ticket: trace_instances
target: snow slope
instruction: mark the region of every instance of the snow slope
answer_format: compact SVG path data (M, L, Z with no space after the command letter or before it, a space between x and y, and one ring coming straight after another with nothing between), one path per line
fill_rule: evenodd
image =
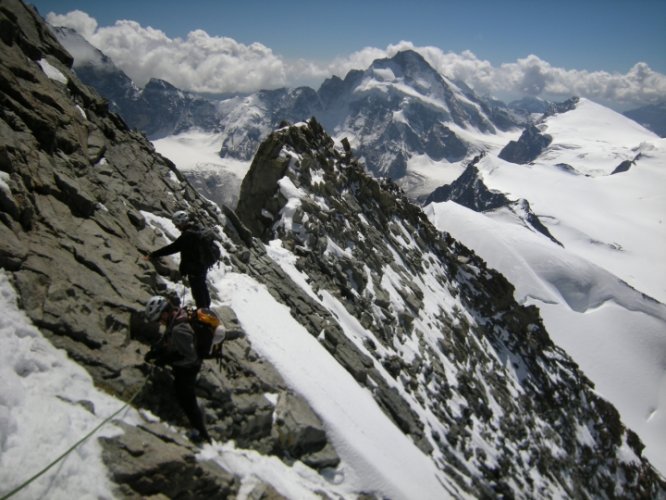
M583 99L576 110L549 118L543 129L555 138L548 149L531 165L518 165L506 163L490 154L478 166L488 187L504 192L512 199L525 198L554 236L570 251L603 267L638 289L662 302L666 302L666 266L663 254L666 242L666 226L663 219L666 212L666 196L663 189L666 179L666 141L620 115ZM624 160L636 161L629 171L613 175L608 175ZM599 115L605 115L605 120L599 124Z
M575 110L548 118L540 128L554 137L552 144L532 165L516 165L499 160L494 149L477 165L488 187L504 192L512 199L524 198L563 247L525 226L511 211L504 209L486 213L477 213L451 202L429 205L425 211L440 230L446 231L474 250L515 285L517 300L539 306L547 329L556 343L568 352L595 384L599 393L617 407L627 425L637 432L646 446L645 454L662 473L666 474L666 297L666 263L663 254L666 244L666 228L663 223L666 207L666 142L621 115L583 99ZM626 172L609 175L622 160L635 160L634 165Z
M452 495L443 484L445 480L432 463L381 411L369 392L361 387L290 314L288 308L276 302L264 287L245 275L224 272L218 268L211 277L218 291L229 300L257 351L272 362L294 389L306 397L323 420L343 463L328 475L320 475L299 462L289 466L276 458L239 448L232 442L206 445L198 456L203 460L215 460L228 470L240 476L242 483L239 498L245 498L259 480L268 483L287 498L319 499L318 490L350 499L363 491L376 491L395 500L408 498L437 499L447 498ZM86 372L48 342L17 307L15 293L5 273L0 272L0 337L7 348L2 350L0 402L0 494L4 495L47 465L107 417L122 407L124 403L97 390ZM62 462L14 497L20 499L113 498L112 487L101 459L101 448L95 439L101 435L110 436L122 432L110 422ZM129 410L118 416L128 423L137 424L141 419L135 411ZM49 414L49 426L43 426L43 413Z
M288 308L276 302L265 288L244 275L229 274L216 282L222 297L227 297L257 352L276 366L289 385L306 398L323 421L335 447L343 462L331 479L341 492L376 490L393 499L421 498L426 499L447 498L450 494L443 485L445 479L430 460L393 424L379 407L368 390L362 387L328 352L322 344L291 316ZM291 254L285 252L276 258L290 258ZM291 498L306 498L299 495L287 495ZM310 492L311 498L319 498Z
M86 371L68 358L64 351L54 348L30 322L26 315L18 308L16 295L4 270L0 270L0 341L3 347L0 351L0 467L0 495L4 495L41 470L100 423L106 417L123 407L123 402L102 393L94 387L92 379ZM101 458L101 448L96 439L89 439L68 457L15 495L16 499L48 498L52 499L91 498L112 498L111 485ZM122 431L109 424L101 429L96 436L112 436ZM129 423L134 422L133 411L120 415ZM46 414L48 425L44 424Z

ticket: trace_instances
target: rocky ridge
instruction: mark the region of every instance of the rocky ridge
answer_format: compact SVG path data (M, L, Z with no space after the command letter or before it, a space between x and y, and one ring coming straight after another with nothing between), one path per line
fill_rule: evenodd
M379 405L461 488L474 496L518 495L528 497L570 497L603 496L612 499L616 494L643 497L663 487L657 479L649 480L650 466L626 462L622 457L623 442L638 454L641 446L635 434L623 427L615 408L594 394L591 384L562 350L553 345L535 308L519 306L513 298L513 287L470 251L445 234L437 233L419 208L411 204L393 182L373 180L346 147L338 147L313 118L306 124L287 126L272 134L261 146L242 185L238 214L244 224L266 242L278 240L296 256L295 268L306 276L312 292L320 295L322 307L326 307L325 292L337 298L364 329L363 339L350 339L333 323L315 318L309 310L303 321L337 360L373 393ZM594 443L580 439L579 429L589 428ZM401 402L399 413L386 397ZM315 317L325 314L318 307ZM291 312L301 318L295 306ZM494 450L493 459L486 450Z

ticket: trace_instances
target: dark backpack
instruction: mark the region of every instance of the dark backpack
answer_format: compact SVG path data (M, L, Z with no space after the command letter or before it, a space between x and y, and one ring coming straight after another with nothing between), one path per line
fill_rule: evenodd
M220 319L216 313L211 309L207 308L193 309L188 308L187 311L188 320L194 332L195 342L195 347L199 359L216 359L221 362L222 350L222 343L224 339L225 332Z
M197 232L199 239L199 258L201 263L208 269L209 269L219 262L221 255L221 251L217 241L217 235L213 229L207 228Z

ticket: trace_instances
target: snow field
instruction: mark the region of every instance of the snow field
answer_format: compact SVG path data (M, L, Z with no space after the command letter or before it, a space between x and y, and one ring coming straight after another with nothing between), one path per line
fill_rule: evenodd
M517 220L502 216L480 214L450 202L428 205L426 212L435 225L477 252L492 267L503 273L516 287L516 298L519 302L538 305L547 330L556 344L566 350L595 384L600 394L618 408L625 423L640 436L646 447L644 452L653 465L664 473L666 465L666 378L663 374L666 357L666 306L649 299L595 264L574 255L551 242L545 236L526 230Z
M43 469L106 418L122 407L124 402L111 397L96 389L91 378L85 370L68 358L64 351L55 348L42 335L18 307L15 292L4 270L0 270L0 342L4 346L0 351L0 454L0 494L4 495ZM113 499L112 486L101 458L101 448L96 437L117 435L120 431L110 422L55 466L16 494L13 498L30 500L36 498L63 499ZM133 411L120 413L119 417L131 424L136 418Z

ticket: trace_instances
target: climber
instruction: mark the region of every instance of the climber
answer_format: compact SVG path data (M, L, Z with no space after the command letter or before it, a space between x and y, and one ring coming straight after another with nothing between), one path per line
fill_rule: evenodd
M158 321L167 327L164 334L145 356L145 361L160 366L171 365L174 379L173 385L176 398L194 430L187 435L193 442L197 443L205 441L210 443L211 439L206 429L203 416L196 399L195 386L196 380L203 361L198 357L195 347L194 331L190 325L186 311L179 307L172 304L169 300L162 296L153 296L147 303L145 309L146 320L150 322Z
M190 289L197 308L206 308L210 307L211 300L206 281L208 266L201 258L201 232L191 220L186 211L176 211L171 218L175 226L181 231L181 235L173 242L145 256L147 260L158 258L180 252L180 269L181 276L185 277L189 283Z

